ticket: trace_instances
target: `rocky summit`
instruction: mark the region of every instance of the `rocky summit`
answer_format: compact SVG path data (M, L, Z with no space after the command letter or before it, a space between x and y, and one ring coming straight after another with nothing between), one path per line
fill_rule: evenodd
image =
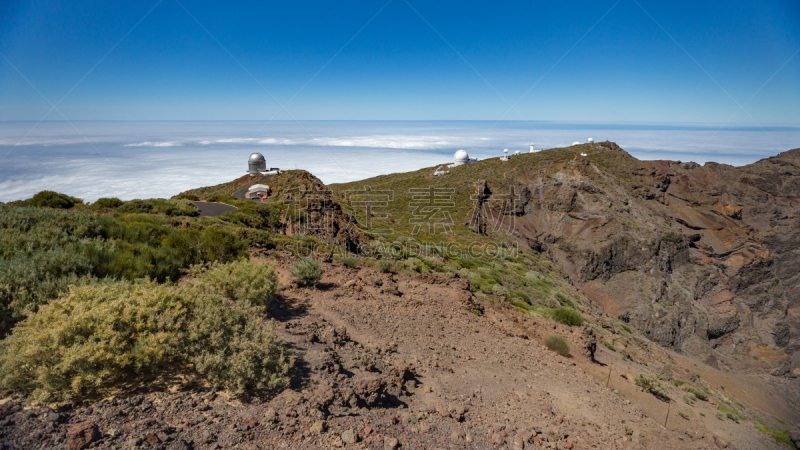
M34 297L5 290L8 312L27 300L28 308L7 320L8 335L0 343L0 449L34 448L301 449L628 449L787 449L800 443L800 372L798 307L800 303L800 148L745 166L638 160L610 141L474 162L434 175L435 167L327 187L307 171L291 171L192 190L160 202L135 201L56 214L48 239L66 228L72 251L113 240L113 250L160 248L139 270L175 266L164 277L130 282L110 264L84 270L102 281L74 278ZM7 215L26 218L0 223L27 239L43 213L22 204L3 207ZM235 209L213 216L198 214L190 202L224 203ZM256 201L236 196L253 184L269 184L269 197ZM114 314L91 315L106 304Z

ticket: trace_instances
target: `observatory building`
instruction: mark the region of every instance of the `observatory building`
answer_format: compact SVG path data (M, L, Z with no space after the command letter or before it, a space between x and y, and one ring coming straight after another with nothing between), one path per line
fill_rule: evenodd
M252 153L249 158L248 163L248 173L251 175L256 175L263 171L266 171L266 161L264 157L261 153Z
M263 175L271 175L280 173L280 170L277 168L271 168L267 170L265 157L260 153L252 153L249 158L248 163L248 171L247 171L250 176Z
M461 149L454 154L454 163L447 167L453 167L477 162L479 160L476 158L470 158L468 154L465 150Z

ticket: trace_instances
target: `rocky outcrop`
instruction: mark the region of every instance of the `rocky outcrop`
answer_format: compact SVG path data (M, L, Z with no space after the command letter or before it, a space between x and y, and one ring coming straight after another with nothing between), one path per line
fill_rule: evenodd
M744 167L664 161L638 161L612 142L582 146L589 156L535 167L519 176L481 181L479 193L507 192L518 202L505 205L490 202L476 232L491 235L498 217L516 216L515 236L532 249L546 243L547 254L589 298L595 298L612 316L624 315L653 341L705 357L711 355L733 368L746 369L761 366L734 357L750 345L763 344L790 355L800 347L800 148ZM784 361L778 358L768 370L775 370Z

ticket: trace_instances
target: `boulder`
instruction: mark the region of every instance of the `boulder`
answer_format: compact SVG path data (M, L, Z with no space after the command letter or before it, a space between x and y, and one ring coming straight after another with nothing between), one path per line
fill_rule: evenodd
M100 439L102 436L97 425L93 422L81 422L71 427L67 432L67 446L69 450L80 450L89 448L92 443Z

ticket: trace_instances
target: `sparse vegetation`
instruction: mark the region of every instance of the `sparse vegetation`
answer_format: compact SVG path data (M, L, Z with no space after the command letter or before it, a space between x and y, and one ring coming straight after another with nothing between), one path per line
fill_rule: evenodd
M356 258L352 257L345 257L347 258L342 258L341 261L344 265L350 268L355 268L358 266L359 262L360 261Z
M686 420L689 420L689 416L688 414L681 411L678 411L679 416Z
M379 272L384 273L388 273L392 272L393 266L392 262L388 260L384 260L382 259L383 260L378 260L376 265Z
M690 387L689 392L691 393L698 399L702 401L706 401L709 399L708 398L707 394L701 391L695 389Z
M555 321L569 326L579 326L583 323L584 319L582 315L573 309L565 307L560 307L562 308L557 308L552 311L551 316Z
M563 356L568 356L570 353L570 348L566 341L562 337L558 336L549 336L544 342L547 348L558 353Z
M611 341L607 340L605 340L604 343L604 345L608 348L613 351L616 351L616 349Z
M672 379L673 384L677 387L679 387L685 384L685 382L681 380L677 379Z
M301 258L294 266L291 270L290 275L300 286L311 287L316 287L323 273L321 262L310 258Z
M655 375L651 374L639 374L635 379L636 384L660 399L665 400L669 400L667 388L665 384Z
M789 431L785 429L774 429L766 425L760 424L754 424L756 429L767 434L771 435L777 444L784 444L789 446L793 448L797 448L791 440L789 436Z
M619 325L628 333L632 333L632 332L631 328L627 325L623 323Z
M730 409L724 405L718 405L718 410L724 414L727 418L734 421L738 421L743 420L743 418Z

